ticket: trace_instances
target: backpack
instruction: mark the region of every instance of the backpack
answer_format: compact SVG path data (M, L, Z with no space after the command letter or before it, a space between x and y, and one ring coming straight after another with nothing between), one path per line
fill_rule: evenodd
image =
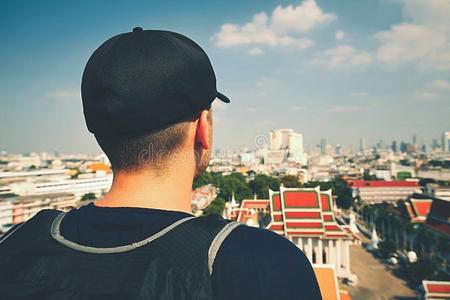
M211 277L215 257L223 241L240 223L228 221L218 216L196 217L183 218L155 234L141 241L118 247L100 248L81 245L65 239L61 234L59 228L66 213L55 210L43 210L31 219L7 233L0 240L0 299L56 299L60 300L103 299L125 299L129 300L140 299L213 299Z

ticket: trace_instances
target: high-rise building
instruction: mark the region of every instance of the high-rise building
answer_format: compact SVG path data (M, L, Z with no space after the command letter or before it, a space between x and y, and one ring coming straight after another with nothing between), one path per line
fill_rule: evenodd
M289 143L290 135L296 132L292 129L279 129L277 130L272 130L270 134L270 149L273 150L288 149L289 147Z
M365 141L364 137L361 137L360 140L360 152L364 152L364 151L366 148Z
M341 155L342 146L339 144L337 144L335 148L336 155Z
M292 129L279 129L277 130L272 130L270 134L270 145L268 153L266 158L266 162L276 164L281 163L288 159L292 160L303 165L307 165L307 157L304 152L303 145L303 134L297 133Z
M445 152L450 152L450 131L445 131L447 132L443 132L442 137L442 150Z
M397 141L392 141L392 143L391 148L394 153L398 152L398 146Z
M412 145L417 146L418 145L418 141L417 134L414 134L412 137Z
M326 153L326 149L327 143L325 138L322 138L320 142L320 149L321 155L325 155Z
M437 150L440 146L438 140L439 139L434 139L432 140L432 144L431 146L432 150Z

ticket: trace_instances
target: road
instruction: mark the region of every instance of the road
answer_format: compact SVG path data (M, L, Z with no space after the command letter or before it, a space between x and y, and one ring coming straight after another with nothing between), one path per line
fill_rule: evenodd
M351 267L351 271L357 275L359 280L357 287L347 287L352 300L391 299L417 299L418 294L407 286L406 282L392 274L385 265L381 263L361 246L353 245L350 247Z

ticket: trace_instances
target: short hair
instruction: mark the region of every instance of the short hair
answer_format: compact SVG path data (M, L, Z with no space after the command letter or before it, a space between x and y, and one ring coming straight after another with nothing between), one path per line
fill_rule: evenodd
M175 153L185 140L188 127L188 121L183 121L156 131L133 137L115 137L95 136L99 145L110 161L113 171L137 171L147 167L151 167L157 171L161 171L171 156Z

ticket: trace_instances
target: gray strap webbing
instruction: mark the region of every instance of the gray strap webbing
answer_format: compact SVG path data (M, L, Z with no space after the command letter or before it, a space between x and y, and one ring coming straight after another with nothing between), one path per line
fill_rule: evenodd
M7 239L9 237L21 227L27 222L23 222L22 224L18 225L13 229L4 234L4 236L0 237L0 243L1 243Z
M230 222L222 228L222 229L215 237L210 246L208 253L208 267L210 275L212 275L213 267L214 262L217 254L223 242L233 230L243 224L236 222Z
M138 248L147 244L157 239L170 231L181 224L196 217L187 217L179 220L173 223L167 227L155 234L143 240L128 245L113 247L104 248L98 247L93 247L81 245L66 239L61 235L60 230L60 225L66 213L61 213L55 218L51 227L51 234L54 239L60 243L68 247L78 251L101 254L116 253L124 252L132 250Z

